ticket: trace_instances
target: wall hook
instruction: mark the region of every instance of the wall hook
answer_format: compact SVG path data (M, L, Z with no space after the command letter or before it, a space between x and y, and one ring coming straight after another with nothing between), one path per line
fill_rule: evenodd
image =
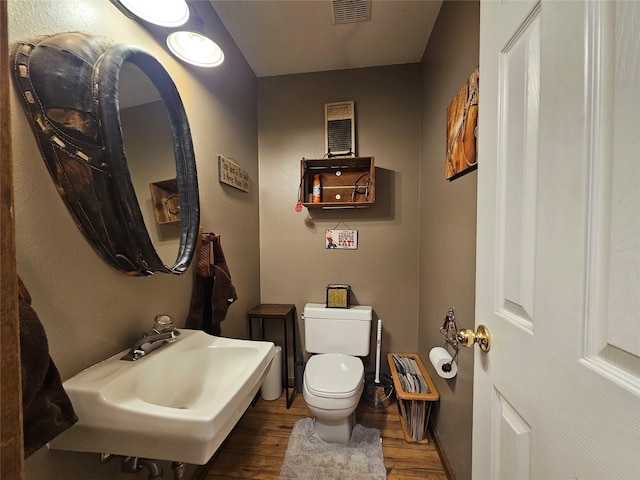
M452 306L448 311L444 320L443 326L440 329L440 333L444 335L446 344L450 345L454 348L457 348L457 326L455 318L455 310Z

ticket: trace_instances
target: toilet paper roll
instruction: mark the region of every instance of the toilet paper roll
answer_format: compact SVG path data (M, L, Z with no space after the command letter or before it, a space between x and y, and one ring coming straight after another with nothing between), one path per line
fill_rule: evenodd
M446 349L442 347L433 347L429 353L429 358L438 375L443 378L448 379L455 377L457 373L457 364L454 362L452 362L452 357ZM451 370L447 372L443 370L443 365L451 363Z

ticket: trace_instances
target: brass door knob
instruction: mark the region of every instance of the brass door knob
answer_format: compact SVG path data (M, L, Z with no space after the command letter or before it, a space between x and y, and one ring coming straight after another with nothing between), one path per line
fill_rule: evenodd
M458 331L456 337L458 342L465 347L472 347L476 342L483 352L488 352L491 346L489 329L483 325L479 325L476 332L470 329L463 329Z

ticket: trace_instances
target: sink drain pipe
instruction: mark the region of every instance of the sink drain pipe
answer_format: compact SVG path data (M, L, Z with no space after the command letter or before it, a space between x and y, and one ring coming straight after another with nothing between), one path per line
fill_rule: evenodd
M174 480L183 480L185 476L186 468L186 466L184 462L174 462L176 461L172 462L172 467Z
M154 460L136 457L127 457L122 461L121 468L122 473L137 473L144 468L147 468L149 472L148 480L163 480L163 471L158 461Z
M122 473L137 473L145 467L149 472L148 480L163 480L163 471L158 460L135 457L123 457L121 468ZM182 462L172 462L173 480L183 480L185 475L186 465ZM104 464L112 460L116 455L105 453L100 455L100 462Z

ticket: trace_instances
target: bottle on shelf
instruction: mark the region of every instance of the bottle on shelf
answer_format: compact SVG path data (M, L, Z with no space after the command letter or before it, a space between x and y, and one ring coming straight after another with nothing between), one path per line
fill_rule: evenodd
M321 203L321 189L320 174L314 174L313 182L312 187L312 203Z

